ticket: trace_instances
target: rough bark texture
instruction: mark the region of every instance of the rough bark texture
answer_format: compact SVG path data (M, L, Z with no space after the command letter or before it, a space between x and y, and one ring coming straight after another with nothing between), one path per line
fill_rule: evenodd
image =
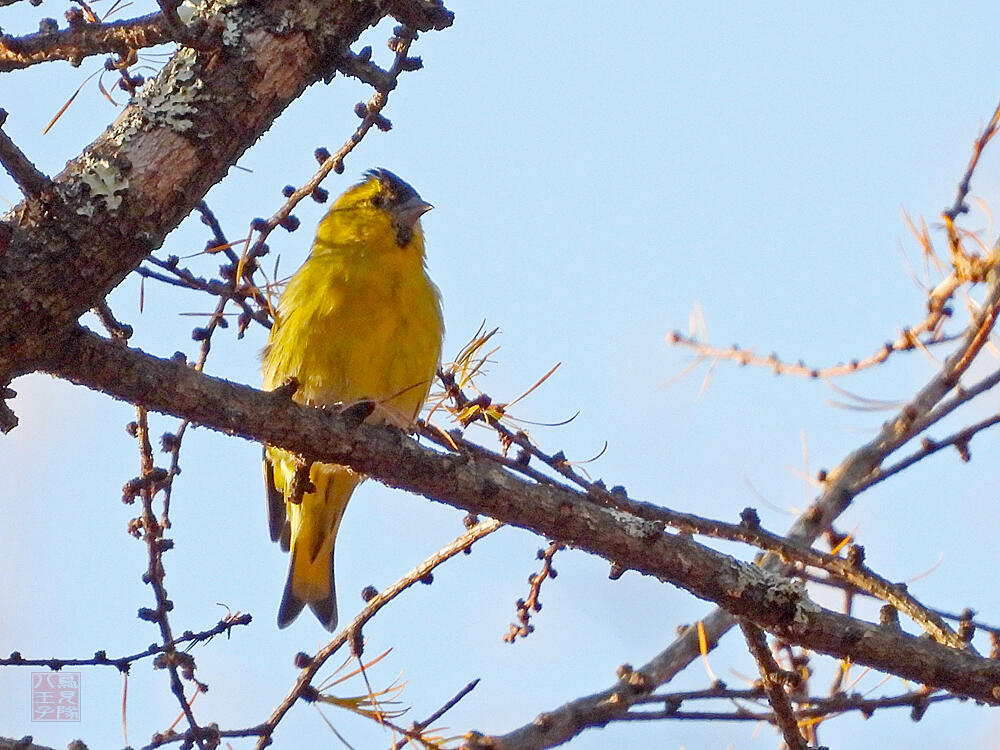
M332 413L299 405L281 393L267 393L199 373L182 363L160 359L113 343L81 328L67 340L62 359L51 366L52 374L157 411L187 417L207 427L229 434L285 447L314 459L346 464L394 487L409 490L474 513L489 515L612 560L627 561L627 567L680 586L696 596L716 602L735 616L743 617L795 644L992 704L1000 704L1000 664L969 651L960 651L884 626L875 625L822 609L808 599L801 587L786 578L715 551L685 536L664 533L662 526L643 518L642 507L609 508L571 488L533 483L517 477L494 462L465 455L445 454L423 447L394 428L360 423L352 413Z
M206 3L206 30L197 51L184 46L118 119L45 189L18 204L0 222L0 384L35 368L54 350L78 317L105 297L184 218L239 157L308 85L332 74L336 61L363 31L396 10L421 29L450 24L450 14L433 2L282 0L263 3L219 1Z
M1000 663L974 653L818 608L789 578L722 554L683 535L667 533L651 507L625 500L615 507L570 487L533 482L479 454L447 454L426 448L391 427L365 424L358 412L333 413L302 407L280 393L267 393L196 372L185 363L160 359L98 337L75 324L81 314L100 302L194 207L291 102L313 83L331 77L337 68L353 70L343 57L362 32L389 14L419 30L449 26L452 15L433 0L204 0L198 31L104 133L50 182L27 166L19 182L30 195L0 220L0 431L13 426L13 416L5 412L3 386L15 375L39 369L141 406L192 420L217 431L287 448L310 458L346 464L381 481L472 512L490 515L671 583L725 608L703 619L708 633L722 634L736 615L794 644L995 705L1000 704ZM941 371L873 441L831 472L813 512L804 514L788 537L809 545L849 503L857 486L875 475L883 459L937 417L935 406L950 392L991 331L1000 302L1000 287L994 278L981 321L970 328L969 339ZM552 746L577 734L583 726L597 726L622 717L637 696L646 694L695 657L700 645L691 629L649 666L623 675L618 684L507 735L489 738L490 749ZM184 30L148 17L123 30L80 27L63 33L66 49L52 47L50 33L35 34L10 55L0 54L0 71L37 63L37 48L71 60L80 36L109 34L92 44L114 50L124 34L144 34L144 43L175 37Z

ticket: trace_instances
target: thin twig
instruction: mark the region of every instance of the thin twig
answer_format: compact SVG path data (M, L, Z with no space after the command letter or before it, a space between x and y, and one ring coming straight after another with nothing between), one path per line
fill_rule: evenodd
M164 646L156 644L140 652L125 657L108 657L105 651L98 651L91 659L74 658L26 659L16 652L7 658L0 658L0 666L21 666L44 667L56 671L69 666L112 666L124 673L129 671L133 663L142 659L168 651ZM230 632L234 627L249 625L253 617L248 614L234 614L222 619L213 627L199 633L186 633L173 641L175 646L186 643L190 644L188 648L199 643L206 642L220 634Z
M763 529L754 511L745 510L741 524L730 524L629 499L623 486L607 490L603 482L589 480L579 475L561 452L549 455L532 443L524 433L511 431L497 420L481 420L499 433L504 443L516 443L530 456L535 457L583 489L592 497L608 506L620 509L652 522L675 528L682 532L749 544L759 549L777 554L785 562L797 562L826 571L889 603L909 616L937 641L955 648L968 648L967 644L939 617L909 594L905 589L883 578L864 566L860 556L844 558L819 551ZM452 447L486 458L539 481L558 486L552 479L531 468L522 460L511 459L467 441L459 434L447 435ZM455 412L467 412L471 402L449 373L442 371L439 375L449 396L455 402ZM427 427L422 433L448 448L444 438ZM514 637L513 629L504 639Z
M394 89L402 72L413 69L408 57L409 49L417 34L415 30L406 26L396 28L395 47L395 58L380 85L367 103L359 104L355 111L361 116L361 122L355 131L332 156L322 149L317 152L317 158L322 157L321 166L310 180L289 194L285 204L267 220L254 222L253 228L260 233L248 254L249 258L258 258L262 253L266 239L277 226L297 226L297 222L289 224L292 210L306 197L312 195L331 171L343 173L345 158L363 139L373 126L386 131L392 126L382 113L388 102L389 93ZM356 74L357 63L345 58L345 71Z
M518 624L511 624L508 632L503 636L503 640L508 643L514 643L518 637L525 638L534 631L534 627L530 622L531 613L540 611L542 606L539 599L543 582L548 578L555 578L558 574L552 566L552 561L556 553L566 547L561 542L552 541L545 550L539 550L537 556L542 562L542 569L529 577L529 593L527 599L519 599L516 604Z
M126 343L133 333L133 327L120 321L115 317L106 300L103 300L91 311L96 315L113 339L123 344Z
M178 653L167 614L172 607L165 588L162 552L168 547L163 536L163 526L156 520L152 506L154 491L148 484L141 491L142 510L141 521L142 534L147 546L148 556L148 566L144 579L153 589L157 608L140 610L140 618L155 622L159 627L163 648L158 666L167 668L170 677L171 689L178 701L199 747L203 750L207 750L203 730L196 721L182 684L179 667L184 666L186 676L193 680L194 661L189 655ZM137 416L135 434L140 446L140 460L143 478L153 474L154 469L146 410L142 407L136 407Z
M1000 104L998 104L986 126L974 142L972 154L966 170L958 186L956 198L952 205L943 212L943 216L952 222L960 215L968 211L965 201L969 192L972 178L984 150L997 131L998 123L1000 123Z
M474 689L475 689L481 680L477 678L466 685L453 697L424 720L413 722L406 734L406 738L400 740L394 744L392 750L400 750L408 744L411 737L420 737L423 731L425 730L452 708Z
M776 723L781 731L786 745L791 750L807 750L807 745L798 727L789 698L784 689L789 680L798 680L797 674L786 672L779 667L768 647L763 630L748 621L740 619L739 623L744 635L748 648L758 665L764 691L773 710Z
M269 744L273 731L292 706L307 690L316 674L326 661L347 642L359 642L362 627L380 610L405 590L424 579L433 570L446 561L470 548L474 542L500 528L502 523L492 518L480 522L449 544L439 550L389 587L369 600L363 610L325 646L316 653L302 670L294 685L264 724L256 749L261 750Z
M875 353L865 358L823 367L812 367L800 361L795 363L783 361L774 353L766 356L758 355L751 349L745 349L734 345L727 348L714 347L696 338L674 331L667 336L667 343L693 349L697 356L696 363L705 360L731 360L742 366L755 366L770 369L776 374L803 377L813 379L829 379L853 374L886 362L893 353L925 349L929 346L953 341L958 337L940 335L937 329L944 316L940 310L931 313L917 326L903 330L899 337L882 345ZM930 339L923 341L918 336L925 331L929 332Z
M996 278L992 278L981 313L967 327L962 341L938 372L894 417L885 423L877 436L850 454L835 468L827 473L823 491L810 507L794 522L786 536L789 541L804 545L810 544L842 514L877 471L886 458L926 428L935 409L954 388L971 362L971 355L978 353L986 342L985 334L994 321L996 307L1000 302L1000 285ZM588 727L604 724L626 714L632 702L617 684L596 695L583 697L569 702L550 714L552 720L543 740L536 724L529 723L507 734L488 738L497 747L512 745L539 747L565 742ZM689 628L675 641L638 670L650 686L666 684L701 653L695 628ZM700 621L707 642L712 648L735 623L734 616L717 607ZM986 140L979 139L971 165L974 169ZM780 560L776 558L763 562L771 570L781 565ZM615 711L608 712L605 702L613 697L616 701ZM557 724L561 728L557 734L550 727Z

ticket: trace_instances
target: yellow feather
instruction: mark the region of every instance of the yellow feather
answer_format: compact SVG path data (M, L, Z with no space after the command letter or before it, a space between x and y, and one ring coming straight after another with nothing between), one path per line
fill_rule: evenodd
M320 224L310 257L290 280L278 304L275 321L263 358L264 389L273 390L294 376L300 386L292 398L315 407L371 399L377 406L369 421L387 421L402 427L410 426L422 407L439 362L443 327L438 291L426 274L420 215L430 208L406 183L384 169L369 173L365 181L342 194ZM327 629L334 630L337 620L333 574L334 541L345 507L362 476L341 465L315 464L309 474L316 491L305 495L300 504L290 503L287 492L295 472L295 456L270 446L264 451L272 538L291 549L288 580L277 620L283 628L308 604Z

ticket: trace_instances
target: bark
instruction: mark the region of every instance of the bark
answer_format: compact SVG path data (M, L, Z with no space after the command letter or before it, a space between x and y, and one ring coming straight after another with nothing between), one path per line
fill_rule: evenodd
M392 13L421 29L442 28L451 23L451 13L430 0L346 2L331 0L275 0L266 3L220 0L209 3L198 49L181 47L161 72L107 130L46 187L9 211L0 224L0 386L16 375L37 369L61 343L79 316L99 302L165 238L289 104L311 84L328 77L359 34Z
M79 329L65 341L63 357L49 366L52 374L156 411L183 417L220 432L287 448L312 459L346 464L393 487L417 493L472 513L488 515L616 562L620 567L651 575L713 602L796 645L992 704L1000 705L1000 664L968 650L953 649L888 626L876 625L823 609L808 599L799 583L696 543L686 535L665 533L654 506L628 501L611 508L572 488L524 480L487 458L465 454L446 454L426 448L393 427L367 424L360 409L335 412L301 406L279 391L267 393L197 372L183 362L160 359ZM626 689L640 694L648 689L640 680Z

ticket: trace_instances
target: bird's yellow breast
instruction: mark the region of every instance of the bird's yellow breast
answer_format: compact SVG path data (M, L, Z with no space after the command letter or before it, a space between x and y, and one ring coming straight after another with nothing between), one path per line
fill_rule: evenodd
M276 320L264 358L264 387L273 390L292 376L300 383L294 399L316 406L371 398L378 404L377 415L402 426L410 424L422 407L439 361L443 326L438 291L428 278L423 265L423 241L419 231L405 247L400 247L392 230L367 232L365 237L324 234L322 225L312 254L287 285L277 312Z

